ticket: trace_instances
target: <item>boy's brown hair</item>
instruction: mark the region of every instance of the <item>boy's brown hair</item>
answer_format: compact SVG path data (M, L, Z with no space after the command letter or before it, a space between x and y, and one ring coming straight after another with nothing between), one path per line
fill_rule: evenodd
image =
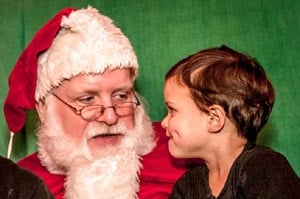
M273 108L275 97L275 91L262 66L253 58L229 48L224 45L218 48L211 48L200 51L180 61L169 70L165 77L165 81L174 76L179 85L185 86L189 89L192 98L201 111L207 112L209 106L216 104L222 106L227 116L235 125L240 135L246 138L250 141L255 142L258 134L261 129L266 123Z

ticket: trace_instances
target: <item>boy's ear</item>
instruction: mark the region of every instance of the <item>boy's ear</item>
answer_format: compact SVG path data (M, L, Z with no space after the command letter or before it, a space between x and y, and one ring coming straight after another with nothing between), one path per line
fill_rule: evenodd
M40 102L36 102L35 105L36 110L39 117L40 122L42 123L46 120L45 119L46 106L44 102L38 101Z
M208 131L212 133L217 133L220 131L221 131L224 126L226 118L226 114L224 110L221 106L217 105L213 105L208 108L209 113L208 114Z

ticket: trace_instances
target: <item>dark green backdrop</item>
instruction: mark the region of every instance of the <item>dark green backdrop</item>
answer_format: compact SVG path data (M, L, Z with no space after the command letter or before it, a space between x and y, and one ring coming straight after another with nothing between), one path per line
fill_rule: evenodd
M282 153L286 156L299 176L300 174L300 157L299 153L300 139L299 129L300 109L299 75L300 69L299 49L300 43L300 0L254 0L250 1L238 0L108 0L83 1L69 0L52 0L47 2L38 0L0 0L0 86L0 101L2 106L7 92L7 78L17 58L39 28L60 9L67 6L80 7L85 7L89 4L99 9L102 13L111 17L130 39L136 51L140 66L140 74L136 86L138 90L148 102L148 107L150 115L153 120L161 120L165 113L162 94L163 77L168 68L182 58L201 49L224 44L249 54L257 58L265 68L273 82L277 93L277 98L274 109L269 122L259 137L259 142L269 146ZM12 157L15 161L35 150L35 136L32 131L35 114L30 112L28 122L24 132L17 135L14 144ZM3 113L0 117L0 152L2 156L6 154L8 138L8 132Z

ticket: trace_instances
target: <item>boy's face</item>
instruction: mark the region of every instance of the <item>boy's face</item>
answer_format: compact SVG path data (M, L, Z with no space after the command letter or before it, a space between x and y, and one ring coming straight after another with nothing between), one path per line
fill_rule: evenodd
M168 137L170 137L168 145L170 153L175 157L182 158L188 158L198 156L199 151L207 144L208 140L209 133L207 131L207 125L208 115L201 111L199 109L191 98L189 90L185 87L178 84L174 79L175 78L171 78L166 81L164 88L164 95L165 101L168 111L168 113L162 122L162 126L166 129L166 133Z

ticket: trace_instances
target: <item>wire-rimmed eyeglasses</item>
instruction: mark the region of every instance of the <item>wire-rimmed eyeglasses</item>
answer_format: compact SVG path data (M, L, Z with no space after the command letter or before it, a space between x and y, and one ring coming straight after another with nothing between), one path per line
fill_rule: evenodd
M109 108L112 108L117 116L121 117L126 116L133 115L135 110L140 103L134 91L132 91L136 101L126 101L118 102L114 104L111 106L105 107L102 105L90 105L78 108L74 107L65 101L54 93L51 94L56 97L56 98L67 106L76 114L81 116L84 120L89 121L93 121L104 114L104 111Z

